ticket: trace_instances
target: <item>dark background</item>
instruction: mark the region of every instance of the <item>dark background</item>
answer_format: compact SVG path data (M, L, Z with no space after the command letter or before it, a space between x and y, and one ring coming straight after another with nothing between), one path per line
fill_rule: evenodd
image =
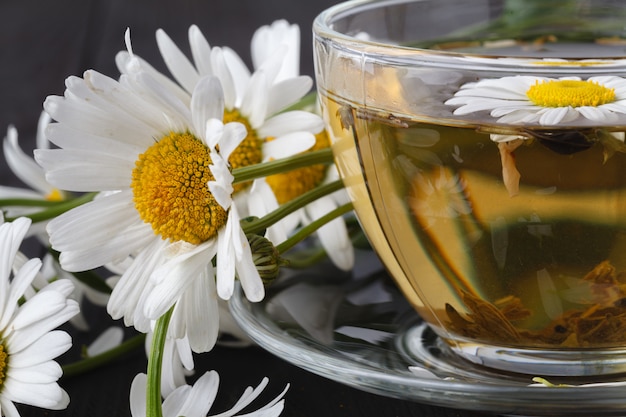
M249 42L254 31L260 26L281 18L300 25L302 37L302 53L301 72L313 76L311 25L317 13L336 2L328 0L305 1L287 0L274 0L270 3L257 0L56 0L52 1L16 0L0 0L0 131L3 137L9 124L17 127L22 146L28 153L33 148L37 121L46 95L63 95L65 78L92 69L113 77L119 76L114 61L115 53L124 48L124 30L130 26L134 52L148 60L158 69L165 71L153 36L157 28L163 28L184 51L188 52L187 30L190 24L197 24L212 45L229 46L239 53L249 65ZM283 416L447 416L479 416L484 414L444 409L368 394L301 370L257 347L238 349L218 347L209 354L199 356L196 362L197 376L210 369L217 369L222 379L213 414L231 406L247 385L257 386L263 376L269 376L268 398L274 398L288 382L292 385L286 396L286 406ZM128 397L130 382L136 373L145 372L146 362L144 352L140 350L124 359L86 374L61 380L61 385L70 392L71 402L67 410L55 412L20 406L21 416L129 416ZM93 340L99 331L113 323L101 309L89 308L93 329L90 333L73 332L76 348ZM19 186L19 181L11 175L2 157L0 161L1 184Z

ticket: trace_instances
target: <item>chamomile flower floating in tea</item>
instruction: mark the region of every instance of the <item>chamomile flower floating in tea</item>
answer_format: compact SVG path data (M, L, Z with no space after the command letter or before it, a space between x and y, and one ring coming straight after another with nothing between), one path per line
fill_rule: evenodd
M538 124L542 126L555 126L584 119L596 123L611 123L619 120L619 116L626 114L626 79L615 76L607 76L591 77L585 80L575 77L553 79L533 76L513 76L496 79L485 79L463 85L453 98L445 103L452 106L459 106L453 113L460 116L472 113L486 111L500 123L521 124Z

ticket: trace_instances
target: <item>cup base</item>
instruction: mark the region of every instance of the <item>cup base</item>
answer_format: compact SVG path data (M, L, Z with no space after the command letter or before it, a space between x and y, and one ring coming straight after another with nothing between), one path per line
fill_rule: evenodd
M478 345L480 344L455 341L450 347L453 352L466 360L478 365L510 372L530 374L537 376L559 376L568 377L608 375L626 373L626 349L596 350L581 351L575 350L520 349L508 347Z
M626 349L575 350L523 349L499 346L482 345L462 340L451 341L439 336L424 322L407 330L398 347L408 360L427 364L437 372L456 374L478 379L490 379L496 377L500 379L525 380L531 382L533 377L556 377L559 382L578 384L600 379L604 380L622 374L626 374Z

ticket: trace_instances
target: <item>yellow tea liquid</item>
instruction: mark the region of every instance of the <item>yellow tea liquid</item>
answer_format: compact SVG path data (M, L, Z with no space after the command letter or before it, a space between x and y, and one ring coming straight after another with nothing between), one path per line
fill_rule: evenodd
M414 118L362 108L336 98L322 97L339 167L360 218L374 247L419 313L434 324L435 331L454 342L479 341L500 346L550 348L608 348L626 345L626 154L623 142L606 129L520 131L524 139L501 146L491 138L496 127L476 124L447 124L422 116ZM612 126L611 131L626 130Z

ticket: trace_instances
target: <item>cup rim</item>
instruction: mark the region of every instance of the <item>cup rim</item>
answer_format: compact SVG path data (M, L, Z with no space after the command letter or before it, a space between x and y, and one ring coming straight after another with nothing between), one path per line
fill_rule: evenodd
M606 74L626 70L626 52L620 55L595 58L583 56L568 57L566 53L562 56L541 57L530 54L520 56L509 54L483 53L423 48L361 38L338 31L332 27L332 23L348 16L372 9L404 4L425 2L423 0L348 0L329 7L317 15L313 22L312 28L314 43L319 42L323 39L330 40L336 47L350 54L358 54L364 57L376 55L378 60L385 60L385 56L391 62L401 61L451 69L455 68L469 70L504 72L516 71L520 73L549 74L556 72L564 75L571 74Z

